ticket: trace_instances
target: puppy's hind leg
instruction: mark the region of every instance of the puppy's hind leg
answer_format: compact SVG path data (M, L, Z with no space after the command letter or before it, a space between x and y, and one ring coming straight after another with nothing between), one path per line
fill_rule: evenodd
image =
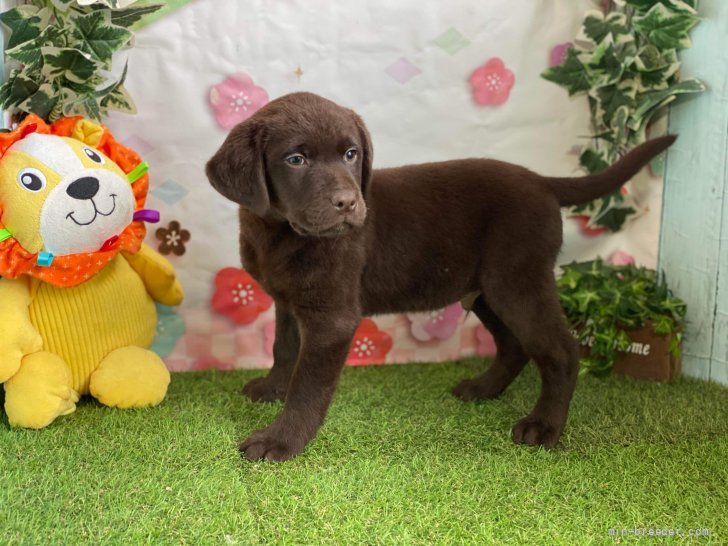
M296 362L300 348L300 335L298 325L293 315L282 302L276 302L275 308L276 316L275 339L273 348L274 358L274 364L267 376L253 379L244 386L242 393L253 401L268 401L285 400L286 393Z
M495 314L485 301L481 294L474 302L472 310L493 336L497 350L495 359L486 371L481 375L473 379L464 380L453 389L453 394L463 400L483 400L496 398L505 391L522 370L529 359L518 340L508 328Z
M535 362L539 370L542 384L539 398L531 412L513 426L512 433L513 442L536 446L553 447L558 442L566 423L570 403L576 384L578 372L578 354L576 342L567 329L558 300L555 280L551 269L533 264L526 269L510 271L518 275L519 280L516 284L504 276L490 275L484 285L484 294L494 312L515 336L525 351Z

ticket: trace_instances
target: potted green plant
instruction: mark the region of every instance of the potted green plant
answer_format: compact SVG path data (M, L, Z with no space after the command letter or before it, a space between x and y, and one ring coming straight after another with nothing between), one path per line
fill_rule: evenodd
M639 378L669 380L680 372L681 340L685 320L686 304L674 295L667 285L664 275L658 275L654 270L633 265L611 265L598 260L569 264L562 267L562 274L558 280L560 299L568 324L581 346L581 372L604 376L612 371Z
M81 115L98 121L111 110L132 113L136 111L134 104L123 84L126 76L126 65L118 78L111 73L112 58L115 52L130 45L134 34L128 29L146 16L161 8L163 4L135 3L128 0L34 0L1 13L0 18L6 38L5 59L13 68L0 89L0 107L11 113L16 121L31 112L51 122L64 116Z

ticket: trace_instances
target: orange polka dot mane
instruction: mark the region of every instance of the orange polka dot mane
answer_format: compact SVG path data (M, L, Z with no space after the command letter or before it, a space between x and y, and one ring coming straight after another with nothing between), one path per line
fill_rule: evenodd
M134 221L124 229L115 242L96 252L55 257L50 266L41 266L37 264L38 254L32 254L26 250L12 237L0 243L0 276L13 279L25 275L33 277L60 287L71 287L82 283L101 271L121 251L136 253L140 249L146 233L145 225L140 221ZM0 159L13 144L32 132L71 138L74 126L82 117L71 117L63 118L49 126L40 118L32 114L24 119L12 132L0 133ZM136 152L116 142L111 132L104 126L103 136L95 147L119 166L124 173L129 173L142 162ZM132 186L135 202L135 210L141 210L144 206L149 186L148 175L144 174ZM2 221L3 211L0 202L0 230L5 227Z

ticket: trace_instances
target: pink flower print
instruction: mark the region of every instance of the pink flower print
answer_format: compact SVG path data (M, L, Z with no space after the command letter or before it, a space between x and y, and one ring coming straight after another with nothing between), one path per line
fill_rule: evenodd
M565 42L567 43L558 44L551 49L550 54L550 66L554 66L562 64L566 58L567 51L575 46L570 42Z
M230 76L225 80L211 89L209 99L214 111L215 117L219 125L225 129L231 129L239 123L247 119L268 102L269 98L267 92L261 87L255 85L251 77L243 73L238 73Z
M197 371L201 371L213 369L218 370L231 370L235 367L230 363L221 361L211 356L206 357L201 357L195 360L190 370Z
M491 333L482 325L478 325L476 328L477 350L478 355L483 356L494 356L497 351L494 339Z
M377 327L376 323L370 319L364 319L357 330L353 339L347 361L351 365L363 365L368 364L383 363L387 354L391 350L393 343L391 336Z
M610 264L617 266L630 265L635 264L635 258L631 255L627 253L620 250L616 250L607 260Z
M458 302L443 309L435 311L423 313L408 313L407 318L411 323L410 330L413 337L419 341L429 341L433 339L438 339L443 340L452 336L457 328L462 312L462 306Z
M498 58L491 58L484 64L476 69L469 78L473 94L473 100L480 105L490 105L497 106L506 102L509 96L510 91L515 82L515 75L504 64L502 60Z
M261 313L271 307L273 301L247 272L241 269L231 268L225 268L217 273L215 280L216 291L212 299L212 307L218 313L226 316L238 325L249 324L255 321Z
M272 356L273 354L273 347L275 339L275 329L276 325L275 321L271 321L263 326L264 350L267 355Z

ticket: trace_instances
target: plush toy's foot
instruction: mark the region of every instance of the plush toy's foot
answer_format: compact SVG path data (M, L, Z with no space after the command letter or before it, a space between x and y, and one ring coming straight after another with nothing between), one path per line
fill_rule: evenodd
M70 370L64 361L57 355L46 352L37 352L24 357L18 372L5 383L5 408L11 426L38 429L46 427L59 416L71 413L75 410L79 395L71 388L72 380Z
M91 376L90 381L90 394L104 405L124 409L158 405L164 398L170 381L170 375L162 360L153 352L134 346L129 346L114 351L105 358Z

